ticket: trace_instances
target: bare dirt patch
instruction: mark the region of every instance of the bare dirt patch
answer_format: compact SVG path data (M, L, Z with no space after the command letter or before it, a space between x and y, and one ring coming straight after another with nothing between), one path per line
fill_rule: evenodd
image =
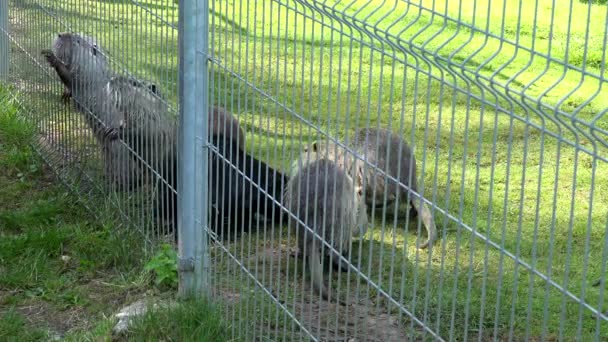
M352 304L346 307L325 301L321 301L310 298L306 301L296 302L295 307L296 317L300 318L301 323L313 334L323 341L393 341L398 342L407 341L406 331L397 318L381 311L376 311L373 305Z
M253 269L255 264L259 267L264 267L266 274L272 274L272 284L280 284L281 290L278 294L272 291L281 301L295 294L295 299L280 302L297 318L301 326L322 341L366 341L399 342L408 341L407 329L397 316L389 314L385 307L356 294L356 284L352 283L348 292L345 286L340 287L340 297L352 299L347 306L319 299L318 295L312 293L310 284L305 280L303 289L301 275L297 275L295 284L293 272L287 277L285 270L298 256L297 248L288 244L267 243L258 247L257 252L247 257L246 261L248 269ZM224 299L224 304L237 307L241 298L240 294L226 289L218 289L215 295ZM268 323L258 328L260 332L268 333ZM282 328L276 326L277 334L281 334ZM334 282L338 279L334 271L332 278ZM296 262L301 271L301 259ZM359 298L356 303L353 302L355 298ZM306 332L297 333L304 336ZM272 285L266 287L272 289Z
M47 330L51 336L62 337L67 333L76 330L87 330L93 327L100 319L100 315L111 315L122 306L133 301L138 298L142 297L141 290L134 290L119 288L109 283L105 283L103 279L96 279L82 285L78 286L86 295L89 304L71 306L66 309L60 309L54 304L38 298L20 300L17 305L1 305L7 302L9 297L19 294L14 291L0 291L0 316L12 309L24 317L29 327Z
M87 290L89 300L96 304L102 305L106 313L112 313L121 307L142 297L142 289L129 289L106 282L102 279L90 280L92 281L83 286Z
M74 307L64 310L59 310L49 303L39 300L32 299L21 304L15 307L15 311L24 316L30 327L41 328L49 331L51 335L63 336L66 333L71 330L85 327L89 325L89 318L84 309L80 307Z

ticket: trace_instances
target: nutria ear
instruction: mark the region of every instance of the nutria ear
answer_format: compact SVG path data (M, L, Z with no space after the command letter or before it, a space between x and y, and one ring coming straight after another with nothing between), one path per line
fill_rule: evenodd
M308 150L315 152L317 148L316 145L316 141L314 141L314 142L308 145L305 145L302 151L306 153L310 151Z
M362 168L359 168L357 174L357 178L358 184L363 184L363 172Z
M149 88L152 93L157 94L157 88L156 84L153 83L149 85Z
M318 143L319 142L315 141L311 144L312 151L317 152L318 150Z
M355 189L356 193L358 196L362 196L363 194L363 187L361 186L356 186Z

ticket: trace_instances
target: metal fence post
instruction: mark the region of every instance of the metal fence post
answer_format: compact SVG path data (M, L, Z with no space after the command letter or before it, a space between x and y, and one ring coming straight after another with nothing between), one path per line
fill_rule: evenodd
M0 79L5 79L8 77L9 63L9 50L10 52L8 33L8 0L0 0Z
M208 61L207 57L208 33L208 0L184 0L179 2L179 46L180 54L179 77L180 127L179 137L178 200L179 263L180 277L179 294L182 298L202 296L209 297L209 260L207 244L208 237L204 229L207 225L208 193L208 151L206 147L208 126Z

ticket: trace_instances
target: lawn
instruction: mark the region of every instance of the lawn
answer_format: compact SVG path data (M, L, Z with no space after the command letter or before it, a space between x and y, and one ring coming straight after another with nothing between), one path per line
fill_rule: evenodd
M336 284L382 312L395 315L411 334L423 334L403 308L445 339L539 338L592 340L595 336L608 336L608 322L580 304L606 312L605 285L590 286L604 272L607 252L606 227L608 177L605 148L589 130L608 128L600 114L608 107L608 97L601 96L606 28L606 7L577 2L540 0L531 4L508 1L454 2L424 0L418 3L371 1L334 2L260 1L211 1L210 32L210 98L237 115L247 130L247 151L285 171L302 145L329 134L344 143L355 128L367 125L390 126L412 144L417 159L423 195L434 204L435 219L442 239L431 251L415 250L415 227L375 211L372 231L356 244L355 261L376 285L371 287L353 274L338 279ZM119 69L156 82L173 106L177 99L177 30L177 6L171 1L110 1L59 2L49 1L11 1L12 31L23 52L17 51L13 74L31 98L25 105L44 132L60 125L66 114L59 103L60 86L38 53L49 46L54 33L68 29L96 35ZM296 329L285 311L298 312L301 278L297 264L288 256L272 257L267 251L283 251L293 245L293 234L279 226L213 248L214 290L237 293L243 304L231 307L229 314L247 321L260 321L266 332L234 325L232 333L247 340L257 336L290 336ZM261 284L286 302L276 306L260 288ZM396 301L385 300L375 286ZM142 208L133 211L140 220Z
M188 301L169 309L151 310L137 321L128 335L112 335L112 329L118 320L112 316L121 308L135 301L148 298L155 300L175 298L175 286L155 281L158 268L145 269L145 264L159 257L150 255L155 249L145 245L140 232L119 227L103 213L111 208L102 209L105 203L99 203L96 217L81 204L58 180L54 173L32 148L34 127L20 119L21 113L19 107L4 86L0 86L0 167L3 171L0 180L0 341L45 341L57 339L72 341L94 340L169 339L189 340L194 336L203 341L225 341L227 326L222 320L217 309L205 302ZM201 334L200 322L205 322L207 329Z

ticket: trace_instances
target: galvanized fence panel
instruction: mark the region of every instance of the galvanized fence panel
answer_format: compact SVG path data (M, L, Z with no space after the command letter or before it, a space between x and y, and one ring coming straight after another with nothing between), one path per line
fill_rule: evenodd
M175 199L168 196L168 202L155 194L159 189L176 192L175 186L167 186L168 162L146 157L142 151L143 141L129 142L122 138L106 139L103 134L105 127L114 127L120 115L115 112L113 117L107 107L124 111L142 97L155 98L154 107L164 108L171 121L177 123L177 83L178 43L177 38L178 6L171 1L155 2L154 6L136 2L88 1L75 1L69 2L21 0L9 2L9 25L6 37L10 42L11 52L9 82L17 93L25 113L38 125L41 134L36 146L46 160L69 187L78 193L85 204L95 213L115 216L117 227L139 227L152 241L162 236L171 241L171 237L164 233L175 231L171 224L159 224L160 216L150 215L157 197L163 200L161 211L170 211L177 206ZM63 33L76 33L72 42L85 46L81 51L87 55L78 63L86 66L75 72L71 97L63 96L70 87L62 84L58 73L43 54L43 50L52 50L54 42L68 40L68 35L57 36ZM116 84L132 82L134 90L121 98L119 92L105 93L90 85L103 82L115 80ZM152 156L161 155L160 151L149 151ZM69 57L59 56L64 65ZM63 52L74 50L62 45ZM72 70L74 66L68 65L64 70ZM159 149L152 143L150 149Z
M608 15L606 4L556 0L451 2L270 0L246 1L98 1L11 1L8 36L11 46L9 81L41 132L40 149L66 182L86 199L103 198L120 213L116 220L157 232L150 213L160 200L162 213L174 213L177 186L173 174L180 174L181 203L189 204L180 215L182 226L198 225L201 230L180 228L184 275L190 266L188 256L203 252L193 242L209 237L209 294L222 304L235 340L604 340L608 334L608 305L605 300L608 253L606 121L608 98L605 94ZM177 107L183 110L180 151L190 151L175 170L177 148L166 152L167 142L150 127L135 135L129 126L145 123L128 120L117 141L145 163L143 175L155 179L139 191L108 191L103 183L100 147L82 115L60 104L61 84L40 53L59 31L78 30L96 37L108 56L112 71L155 83L151 97L167 104L170 122L177 123ZM315 242L325 256L323 280L333 296L327 301L311 286L308 245L298 248L303 228L310 238L344 230L358 232L358 227L346 224L357 211L347 206L370 194L375 195L365 207L368 223L365 235L355 236L341 255L327 253L339 245L326 238ZM306 173L295 164L306 146L310 150L328 140L339 145L341 155L327 157L336 164L358 159L354 173ZM387 149L372 142L367 150L355 132L364 128L389 129L411 147L413 158L389 158L402 155L403 144ZM439 237L428 249L418 248L426 239L431 217ZM180 51L177 38L179 25L189 23L191 30ZM206 192L202 175L188 178L207 160L209 180ZM381 177L376 193L369 187L370 171ZM395 183L402 190L394 205L388 205ZM368 156L388 154L389 163L369 161ZM182 82L178 87L178 61L195 63L182 68ZM223 108L234 120L217 122ZM395 177L390 168L416 170ZM125 113L137 113L142 105L136 101ZM285 201L284 189L291 188L294 201ZM313 176L322 177L322 186L314 187ZM178 6L191 9L178 19ZM343 195L340 199L327 196L337 192Z

